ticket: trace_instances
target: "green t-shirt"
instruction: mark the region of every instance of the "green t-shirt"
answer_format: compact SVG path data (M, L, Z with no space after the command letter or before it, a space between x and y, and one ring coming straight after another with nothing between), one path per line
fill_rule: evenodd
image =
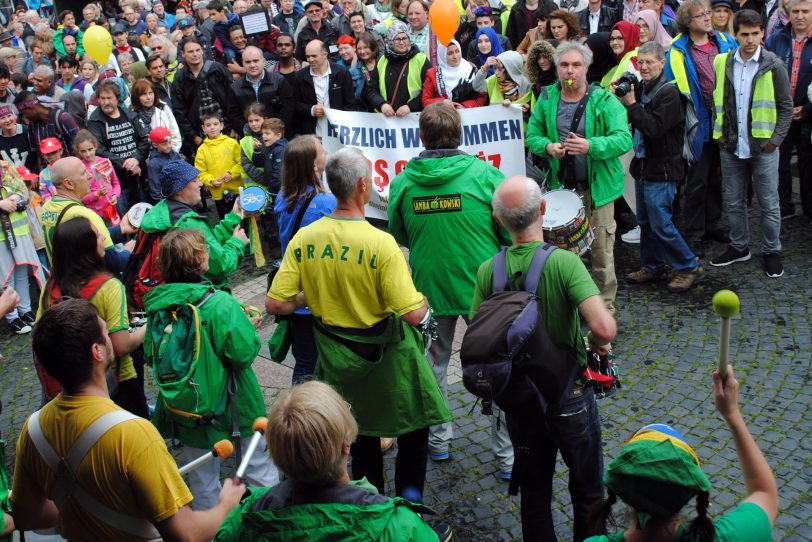
M586 363L586 352L580 324L578 305L588 298L601 294L578 255L569 251L558 249L549 256L536 292L541 301L541 313L550 335L560 348L574 348L582 365ZM529 267L536 250L541 242L532 242L509 247L507 251L506 266L508 278L517 271L526 271ZM480 266L477 275L477 282L469 317L473 318L480 304L492 291L492 260L488 260Z
M714 521L715 533L714 542L768 542L772 540L771 528L768 516L761 507L753 503L743 503L727 514ZM584 542L625 542L624 531L606 536L594 536L589 538ZM671 542L690 542L687 529L682 524L673 538Z

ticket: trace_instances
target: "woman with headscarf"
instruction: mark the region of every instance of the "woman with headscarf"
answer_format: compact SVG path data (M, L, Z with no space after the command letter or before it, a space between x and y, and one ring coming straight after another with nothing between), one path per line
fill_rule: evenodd
M585 44L593 53L593 60L587 71L587 80L589 84L599 83L604 76L615 67L617 63L614 53L610 47L609 36L609 32L596 32L587 37Z
M487 61L490 57L496 57L504 51L498 35L492 27L483 27L476 32L475 41L476 56L472 61L477 68L481 68ZM493 75L493 68L491 67L488 72L488 75Z
M735 508L716 521L712 521L707 515L711 483L701 468L698 456L678 431L668 425L654 424L642 428L624 445L620 453L607 467L603 477L609 496L595 506L591 515L591 531L605 533L612 506L619 498L632 509L632 524L627 530L588 538L586 542L688 541L707 542L727 540L765 542L772 540L771 529L778 512L778 492L774 474L747 427L738 405L739 386L730 367L726 378L722 379L717 370L713 375L716 408L722 416L732 434L748 496ZM697 516L689 525L682 525L679 511L695 497Z
M388 28L385 54L378 60L375 70L371 73L369 82L365 85L362 95L364 100L372 110L379 111L385 115L403 117L409 113L422 110L422 86L431 63L426 56L418 51L410 36L408 24L398 20L392 23Z
M520 54L514 51L507 51L502 53L497 57L491 57L477 72L473 82L474 89L478 92L487 92L490 105L499 104L506 106L513 104L520 105L524 113L528 113L535 101L530 83L523 73L523 60ZM492 67L494 75L487 76Z
M487 94L475 92L472 84L477 68L462 58L461 46L457 40L452 40L446 48L438 44L438 65L428 70L423 86L422 103L424 108L431 103L445 100L451 102L457 109L483 106L487 104Z
M666 52L670 48L672 37L668 33L660 21L659 17L654 10L640 10L637 15L636 24L640 31L640 45L649 41L654 41L660 44Z
M618 64L604 76L601 81L601 86L606 89L609 89L611 83L627 72L634 73L639 79L639 73L637 69L637 50L640 44L640 29L634 24L624 21L620 21L613 26L609 36L609 43Z
M531 85L534 96L537 99L542 87L550 85L557 81L557 71L553 56L555 50L553 46L546 41L539 41L532 43L528 50L527 57L524 66L524 72Z

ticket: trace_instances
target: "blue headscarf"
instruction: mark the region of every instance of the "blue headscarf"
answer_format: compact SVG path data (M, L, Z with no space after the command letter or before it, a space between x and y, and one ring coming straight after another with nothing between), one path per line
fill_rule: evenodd
M498 35L492 27L483 27L476 32L475 39L475 44L477 44L480 36L484 34L488 37L491 43L491 52L484 56L479 50L478 46L476 45L475 46L480 65L484 65L488 58L492 56L497 56L503 52L503 49ZM490 67L488 73L489 76L494 74L493 67Z

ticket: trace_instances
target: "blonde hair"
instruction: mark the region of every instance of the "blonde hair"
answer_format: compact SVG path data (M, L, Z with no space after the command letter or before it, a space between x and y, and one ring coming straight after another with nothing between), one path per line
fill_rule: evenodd
M277 467L289 477L295 481L311 485L322 485L337 480L341 473L341 463L344 443L352 443L357 436L358 426L350 411L349 406L333 388L322 382L310 381L285 390L276 401L269 416L266 434L270 455Z
M165 235L160 241L158 257L158 266L165 283L180 283L199 282L206 270L203 265L208 250L204 236L200 231L188 228L174 230Z

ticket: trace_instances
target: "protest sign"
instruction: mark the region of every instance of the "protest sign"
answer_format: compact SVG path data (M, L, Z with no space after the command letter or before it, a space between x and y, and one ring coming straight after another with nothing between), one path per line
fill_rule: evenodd
M371 200L367 206L366 213L368 217L387 219L389 185L396 175L401 172L409 160L424 150L419 134L419 114L415 113L402 117L386 117L379 113L363 113L326 109L326 116L320 119L322 142L329 155L347 145L360 148L371 163L374 188ZM525 174L524 139L522 113L519 107L492 106L459 110L463 125L461 150L487 161L502 171L506 177Z

